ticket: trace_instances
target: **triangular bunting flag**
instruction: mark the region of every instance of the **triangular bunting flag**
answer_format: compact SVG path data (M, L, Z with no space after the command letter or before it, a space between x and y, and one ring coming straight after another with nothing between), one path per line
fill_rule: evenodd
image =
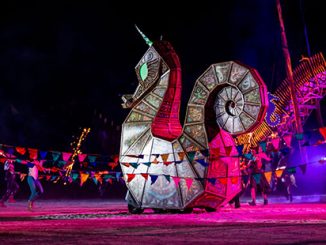
M198 159L195 161L199 163L204 167L208 167L208 163L204 160L206 159Z
M80 186L81 186L85 183L89 176L89 174L87 173L80 172Z
M41 159L45 159L47 154L47 151L39 151Z
M53 161L57 161L59 158L61 154L61 152L53 151L52 150L52 155Z
M111 169L112 170L118 166L118 163L114 162L109 162L108 165Z
M273 146L276 151L277 149L278 151L279 147L280 138L273 138L275 139L271 139L273 140L271 141Z
M147 173L141 173L141 176L144 177L145 181L146 180L148 179L148 175L150 174Z
M259 173L257 174L253 174L253 177L256 183L256 184L260 184L261 174Z
M38 159L38 150L36 149L28 148L29 155L30 159L34 160Z
M172 161L167 161L162 163L165 164L163 165L167 166L173 163Z
M26 148L24 147L16 147L16 150L20 155L24 155L26 152Z
M79 154L78 157L79 162L84 162L87 156L87 154Z
M51 175L46 175L46 179L48 182L51 178Z
M265 177L269 184L270 184L272 175L272 172L270 171L268 172L266 172L264 173Z
M120 178L121 172L116 172L116 180L119 180Z
M127 182L129 183L135 178L136 174L127 174Z
M182 161L184 160L185 152L178 152L179 159Z
M96 160L96 156L92 155L93 156L89 155L88 154L88 159L90 163L94 163Z
M193 179L191 178L185 178L186 183L188 190L191 188L193 181Z
M232 150L232 147L234 146L226 146L224 147L225 149L226 156L230 156L230 154Z
M301 133L295 135L296 139L300 141L301 140L303 140L303 136L305 136Z
M150 167L152 163L150 162L142 162L142 164L147 165L145 166Z
M129 163L133 168L137 169L139 165L137 162L131 162Z
M241 145L237 145L236 148L239 156L242 156L243 155L243 151L244 145L243 144Z
M101 184L102 184L102 177L100 173L95 173L94 176L97 181Z
M165 175L164 173L164 176L169 183L170 181L170 175Z
M232 176L231 179L231 183L233 184L237 184L239 181L239 177L235 176Z
M128 163L121 163L122 165L126 167L129 167L132 166Z
M217 184L216 183L216 178L207 178L208 182L212 184L213 185Z
M307 169L307 164L303 164L299 165L299 167L301 170L302 174L305 174Z
M224 185L228 184L227 183L228 178L224 177L220 178L218 178L219 182Z
M292 137L292 135L287 135L283 136L283 139L287 146L290 147L291 147Z
M154 164L158 164L159 162L157 158L155 157L153 161L151 162Z
M177 188L179 187L180 178L178 177L173 177L174 182Z
M277 169L275 172L275 173L278 179L279 178L282 176L284 169Z
M182 160L178 161L175 161L176 164L179 164L183 162Z
M166 162L169 156L169 154L161 154L161 159L162 157L163 162Z
M150 175L151 179L151 185L153 185L156 181L158 179L158 175Z
M157 158L161 155L159 154L151 154L151 155L156 157L154 158Z
M197 151L190 151L192 152L187 152L190 163L192 162L195 156L196 152Z
M70 158L72 154L72 153L62 152L62 156L63 160L67 162L67 160L68 162Z
M246 159L251 160L253 159L253 155L250 153L245 153L247 154L243 154L243 155Z
M259 146L260 146L263 152L266 152L266 148L267 144L266 141L261 141L263 142L259 142Z
M76 181L78 179L79 175L78 173L72 173L72 177L73 181Z
M321 127L323 128L319 128L319 131L320 133L323 137L326 142L326 127Z

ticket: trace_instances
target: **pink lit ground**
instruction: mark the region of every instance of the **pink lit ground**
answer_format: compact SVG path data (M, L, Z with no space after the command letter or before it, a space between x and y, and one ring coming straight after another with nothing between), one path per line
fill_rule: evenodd
M196 208L192 214L154 214L151 210L147 210L141 215L132 215L128 214L125 202L121 200L88 200L76 201L58 200L54 201L46 200L40 200L33 212L27 210L25 201L19 201L14 204L8 204L7 208L0 208L0 244L137 244L192 244L196 243L207 244L320 244L326 244L326 203L299 203L300 200L295 200L294 203L277 202L275 198L267 207L259 203L255 208L243 202L240 210L228 205L213 213L209 213Z

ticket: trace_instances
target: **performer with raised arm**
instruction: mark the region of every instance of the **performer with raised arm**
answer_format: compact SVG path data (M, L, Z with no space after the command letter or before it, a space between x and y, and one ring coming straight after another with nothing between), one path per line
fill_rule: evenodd
M47 170L42 166L42 162L38 160L27 161L23 160L19 163L26 164L29 169L28 174L27 180L31 192L30 196L28 200L28 209L31 210L33 209L35 200L44 192L43 188L38 178L39 171L41 171L46 172Z

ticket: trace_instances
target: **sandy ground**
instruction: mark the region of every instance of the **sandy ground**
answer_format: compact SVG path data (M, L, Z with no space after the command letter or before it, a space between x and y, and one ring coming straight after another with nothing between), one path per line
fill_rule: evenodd
M274 203L278 200L271 200L271 204L265 206L259 203L255 208L243 202L240 210L228 205L213 213L208 213L200 209L195 209L192 214L155 214L150 208L140 215L132 215L128 213L126 203L122 200L44 200L40 200L33 211L27 210L25 201L19 201L0 209L0 244L118 244L203 244L326 244L326 203Z

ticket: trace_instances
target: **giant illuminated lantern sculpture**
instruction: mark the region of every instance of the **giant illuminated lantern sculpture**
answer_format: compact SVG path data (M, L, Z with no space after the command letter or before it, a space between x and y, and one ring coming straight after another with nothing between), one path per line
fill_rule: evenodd
M123 174L129 191L126 198L128 202L129 211L133 213L141 213L144 208L152 208L156 210L190 210L194 207L199 207L214 210L231 199L240 191L239 164L233 136L249 132L262 122L265 116L267 105L267 88L257 72L253 69L234 61L213 64L197 79L187 106L185 122L183 128L179 121L179 113L181 98L181 69L178 56L169 42L160 40L153 43L139 30L149 47L146 52L135 68L139 84L133 95L123 95L123 108L132 108L122 126L120 153L120 162Z

